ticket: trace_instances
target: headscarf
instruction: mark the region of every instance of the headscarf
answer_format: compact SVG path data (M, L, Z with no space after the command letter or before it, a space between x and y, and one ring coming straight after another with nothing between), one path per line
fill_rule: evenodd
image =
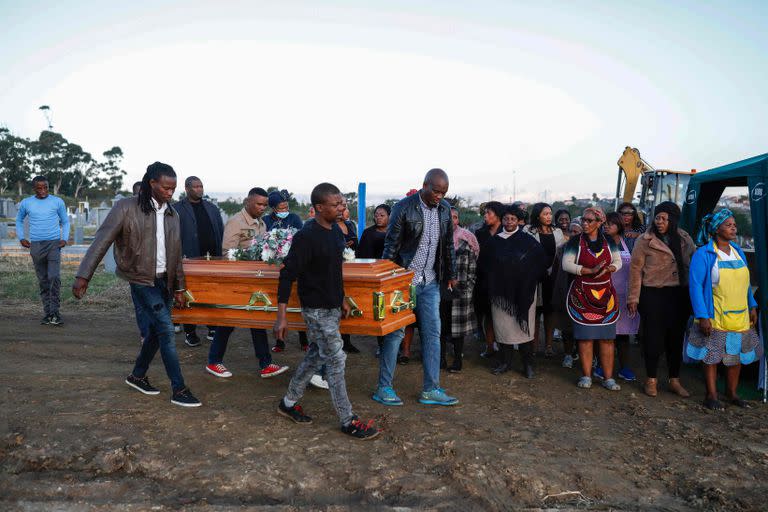
M274 209L281 203L286 201L286 200L282 193L278 191L274 191L269 193L268 197L268 201L269 207Z
M455 226L453 232L453 237L454 249L458 249L461 239L467 242L473 252L478 256L480 251L479 244L475 235L468 230L459 226Z
M601 207L591 206L584 209L581 218L588 213L592 213L594 215L598 222L602 223L605 222L605 215Z
M490 239L487 250L489 254L490 273L494 277L488 281L490 302L514 318L524 333L530 333L530 326L528 322L529 310L533 303L539 281L546 273L548 266L543 246L534 238L519 229L506 239L498 234Z
M723 208L717 212L713 212L704 216L701 223L701 227L697 235L697 245L705 245L714 237L719 227L729 218L734 216L733 212L727 208Z

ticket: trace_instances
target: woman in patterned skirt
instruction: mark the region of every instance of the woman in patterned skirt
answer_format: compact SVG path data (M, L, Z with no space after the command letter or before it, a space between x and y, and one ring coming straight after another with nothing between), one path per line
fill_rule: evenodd
M762 357L762 345L755 329L757 318L757 304L750 289L750 276L744 252L736 243L737 226L732 212L726 208L705 217L697 240L702 246L693 255L689 272L689 291L694 313L696 326L690 330L685 350L688 357L703 362L707 394L703 404L707 409L722 410L724 405L719 401L716 387L717 365L721 362L726 368L726 396L729 402L739 407L749 407L748 403L737 396L737 388L741 365L754 363Z
M598 208L591 207L584 210L582 217L583 234L571 238L565 247L562 263L563 270L574 275L568 294L566 308L574 326L574 337L578 343L582 375L577 384L580 388L590 388L592 384L593 343L597 340L599 347L599 358L604 374L603 387L612 391L619 391L620 387L613 378L614 362L614 341L616 334L616 323L620 316L619 301L610 275L621 268L622 262L620 254L615 244L604 236L600 228L605 220L605 214Z

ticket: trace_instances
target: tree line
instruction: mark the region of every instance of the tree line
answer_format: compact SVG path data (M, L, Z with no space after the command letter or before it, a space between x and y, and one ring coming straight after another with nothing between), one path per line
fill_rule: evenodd
M42 175L47 177L51 191L55 195L63 195L77 199L87 192L110 196L114 195L122 189L125 172L122 168L123 153L120 147L115 146L105 151L98 157L84 150L82 146L68 140L62 134L48 130L42 131L37 139L30 139L16 135L7 128L0 126L0 195L10 190L21 196L31 189L31 179L36 175Z

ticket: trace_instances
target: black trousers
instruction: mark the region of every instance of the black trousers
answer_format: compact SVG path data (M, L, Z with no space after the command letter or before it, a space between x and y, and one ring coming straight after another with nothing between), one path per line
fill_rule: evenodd
M668 374L669 378L679 378L682 359L683 338L689 315L691 311L690 300L687 287L679 286L672 287L654 288L642 286L639 305L643 334L643 349L647 378L656 378L659 361L662 354L666 355Z

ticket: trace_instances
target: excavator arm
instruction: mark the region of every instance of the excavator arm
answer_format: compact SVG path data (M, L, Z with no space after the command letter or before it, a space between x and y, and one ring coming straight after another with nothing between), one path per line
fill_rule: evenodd
M639 151L635 148L626 147L617 163L621 172L623 172L625 177L625 182L624 189L622 194L623 202L632 202L638 182L643 173L652 169L641 157ZM617 188L617 198L620 192L621 175L619 175L619 180Z

